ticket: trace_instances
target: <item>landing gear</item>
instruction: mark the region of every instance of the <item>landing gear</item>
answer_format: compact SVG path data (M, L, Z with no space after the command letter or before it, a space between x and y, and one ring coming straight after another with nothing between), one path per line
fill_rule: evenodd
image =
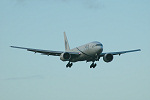
M69 62L68 63L66 66L67 69L68 67L71 68L71 66L74 64Z
M93 62L90 66L90 68L95 68L97 64Z

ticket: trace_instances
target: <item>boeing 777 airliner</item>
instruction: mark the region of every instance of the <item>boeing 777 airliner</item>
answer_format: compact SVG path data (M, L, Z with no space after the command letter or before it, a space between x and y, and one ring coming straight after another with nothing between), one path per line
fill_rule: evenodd
M88 43L84 45L77 47L73 49L70 49L69 45L65 32L64 33L64 37L65 47L65 51L57 51L45 50L37 49L27 48L23 47L11 46L12 48L27 49L25 50L37 53L40 53L44 55L60 56L60 59L63 61L68 61L68 64L66 65L67 69L69 67L70 69L73 64L73 62L81 61L92 62L92 65L91 63L90 68L95 68L97 64L96 65L95 61L99 61L100 57L103 57L103 60L106 62L111 62L113 59L113 55L120 55L126 53L138 51L142 51L139 49L126 51L114 52L103 53L102 50L103 52L103 47L102 43L96 41Z

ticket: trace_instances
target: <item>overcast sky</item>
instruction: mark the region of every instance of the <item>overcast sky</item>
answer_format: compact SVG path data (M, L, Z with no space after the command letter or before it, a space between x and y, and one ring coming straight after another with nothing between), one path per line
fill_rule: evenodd
M150 0L0 0L0 100L150 100L150 28ZM22 50L10 48L11 45L43 49L62 51L66 48L64 48L63 32L66 32L71 49L72 48L94 41L98 41L102 43L104 47L104 52L138 49L141 48L141 52L130 53L119 56L114 56L114 60L109 63L105 63L102 58L97 62L97 66L94 70L89 68L91 63L81 62L74 63L73 68L65 68L67 62L62 62L59 57L45 56Z

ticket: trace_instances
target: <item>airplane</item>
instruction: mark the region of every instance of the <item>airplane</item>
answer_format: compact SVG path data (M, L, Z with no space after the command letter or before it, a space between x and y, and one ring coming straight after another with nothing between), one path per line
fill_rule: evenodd
M21 49L27 49L25 50L37 53L42 53L40 54L45 55L60 56L60 60L64 61L68 61L68 65L67 63L66 68L72 68L70 67L74 64L73 63L80 61L92 62L92 65L91 63L90 68L94 68L98 65L94 62L96 61L99 61L100 58L103 57L103 60L108 63L109 61L110 63L113 59L114 54L115 55L119 55L131 52L140 51L141 51L141 49L131 50L126 51L114 52L103 53L103 47L102 43L101 43L97 41L91 42L81 46L71 49L70 49L67 37L66 36L65 31L64 33L65 50L66 51L56 51L46 50L36 49L21 47L15 46L11 46L9 47Z

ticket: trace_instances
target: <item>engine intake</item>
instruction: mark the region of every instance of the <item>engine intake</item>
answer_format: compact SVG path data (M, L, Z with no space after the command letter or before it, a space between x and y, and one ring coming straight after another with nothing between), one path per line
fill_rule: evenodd
M62 53L60 56L60 59L63 61L69 61L71 57L71 56L68 52L64 52L66 53Z
M113 59L113 55L108 53L109 54L105 54L103 57L103 60L106 62L111 62Z

